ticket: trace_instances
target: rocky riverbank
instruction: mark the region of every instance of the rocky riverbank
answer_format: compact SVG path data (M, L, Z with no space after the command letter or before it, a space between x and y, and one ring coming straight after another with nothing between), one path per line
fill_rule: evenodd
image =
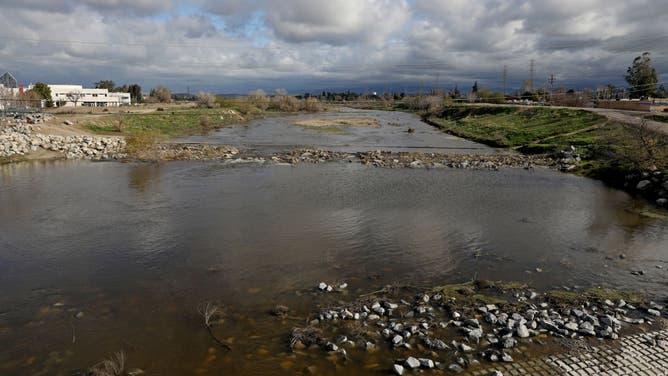
M41 127L34 125L19 124L0 128L0 157L13 158L24 156L40 149L59 153L68 159L103 160L121 159L127 157L125 153L125 140L119 137L67 136L44 135L39 133Z
M586 348L588 339L615 341L626 333L664 323L668 312L663 304L646 301L633 295L604 290L592 290L573 292L563 291L540 294L518 284L498 284L482 281L473 283L438 287L425 291L418 291L390 287L347 304L322 308L309 319L307 327L295 327L290 334L289 346L294 353L319 352L345 366L346 360L356 352L363 354L381 352L388 354L384 367L397 375L433 369L457 373L471 371L498 363L512 363L516 357L530 357L529 349L533 347L546 347L551 339L557 339L568 347ZM316 294L326 295L340 293L346 288L345 284L329 285L323 282L316 287ZM668 340L660 337L658 345L668 347Z

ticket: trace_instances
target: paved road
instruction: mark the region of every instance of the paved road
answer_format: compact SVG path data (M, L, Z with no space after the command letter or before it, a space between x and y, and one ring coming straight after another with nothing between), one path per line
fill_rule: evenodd
M594 348L590 351L575 355L566 354L551 356L536 360L499 365L499 367L468 373L472 376L488 376L494 371L499 371L506 375L534 375L538 376L565 375L600 375L604 376L625 375L662 376L668 375L668 331L664 330L651 333L643 333L623 338L617 347L604 344Z

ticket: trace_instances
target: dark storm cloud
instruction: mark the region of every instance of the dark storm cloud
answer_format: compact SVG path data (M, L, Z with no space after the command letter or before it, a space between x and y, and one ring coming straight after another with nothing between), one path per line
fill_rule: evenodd
M480 80L482 85L497 88L501 87L503 66L508 66L512 85L519 86L528 75L530 59L536 60L537 82L545 82L550 74L555 73L563 85L576 86L612 83L622 84L625 69L635 56L646 50L653 53L655 65L660 72L668 72L668 12L663 1L645 0L634 2L615 0L448 0L285 0L281 1L259 0L194 0L186 2L155 0L0 0L3 11L0 15L0 69L10 70L27 82L35 81L91 83L100 79L112 79L118 82L139 82L147 86L165 83L181 91L187 86L222 92L244 92L257 87L269 89L274 85L294 90L352 86L416 87L427 82L452 86L456 83L468 86L470 80Z

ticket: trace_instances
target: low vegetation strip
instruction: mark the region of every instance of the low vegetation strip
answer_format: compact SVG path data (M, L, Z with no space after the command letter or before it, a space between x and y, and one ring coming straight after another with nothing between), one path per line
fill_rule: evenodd
M450 133L490 145L500 147L518 147L530 145L538 142L543 139L584 129L597 125L605 123L605 117L582 110L551 109L541 108L493 107L454 107L446 109L436 116L430 117L429 121L440 128Z

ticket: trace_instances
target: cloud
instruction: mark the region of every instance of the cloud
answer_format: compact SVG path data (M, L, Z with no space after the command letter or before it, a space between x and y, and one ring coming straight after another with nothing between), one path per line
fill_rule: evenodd
M280 2L267 0L193 0L186 2L153 0L25 0L20 2L1 0L0 24L4 25L0 34L0 70L10 70L22 81L72 82L90 84L101 79L111 79L120 82L138 82L146 86L167 85L178 91L186 88L225 92L244 92L259 87L269 90L283 86L293 91L329 88L407 88L435 84L469 86L474 79L491 88L501 88L503 67L508 66L512 86L518 87L528 75L529 60L536 60L537 81L543 84L551 73L557 74L559 84L575 87L612 83L623 85L623 73L636 55L646 50L652 51L655 65L666 82L668 70L668 11L659 0L643 0L640 4L617 0L547 0L539 2L526 0L411 0L284 0Z

